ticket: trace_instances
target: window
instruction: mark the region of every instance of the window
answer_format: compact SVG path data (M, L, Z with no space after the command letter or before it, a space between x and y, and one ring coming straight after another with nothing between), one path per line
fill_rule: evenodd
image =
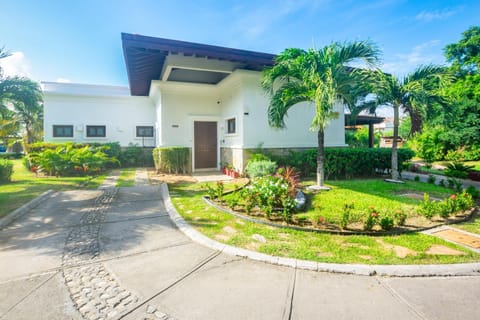
M136 129L136 136L139 137L153 137L154 135L154 130L153 126L137 126Z
M236 118L226 119L227 125L227 129L226 133L229 134L235 134L236 132Z
M53 125L53 137L73 137L73 125Z
M86 129L86 136L89 137L106 137L106 126L99 126L87 125Z

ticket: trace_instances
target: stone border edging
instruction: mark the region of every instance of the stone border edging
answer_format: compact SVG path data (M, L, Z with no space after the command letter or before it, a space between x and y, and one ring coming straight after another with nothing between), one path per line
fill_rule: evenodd
M234 211L217 204L207 196L203 196L202 198L206 204L210 205L218 210L236 217L250 222L264 225L274 227L314 233L338 235L342 236L363 235L376 237L391 236L423 232L440 227L441 226L452 225L467 221L471 219L478 209L477 206L470 209L470 213L457 221L448 221L438 225L402 231L364 231L342 230L334 230L322 229L308 228L295 225L285 225L274 222L256 219L256 217L239 214Z
M47 191L38 196L27 203L18 208L4 217L0 219L0 230L4 228L10 224L15 220L20 217L26 213L30 210L36 207L39 203L47 198L56 191L50 189L50 190Z
M176 226L188 237L195 242L215 250L232 255L281 266L286 266L306 270L325 272L371 276L377 275L384 276L407 277L444 276L480 276L480 263L449 264L431 265L376 265L354 264L325 263L273 256L228 245L220 243L209 238L197 231L184 220L176 210L172 203L170 198L167 184L164 183L160 185L161 195L166 209L170 217Z

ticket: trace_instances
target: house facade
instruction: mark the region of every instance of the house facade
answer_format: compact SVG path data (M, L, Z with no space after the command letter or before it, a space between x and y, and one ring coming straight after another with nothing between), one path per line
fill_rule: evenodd
M289 149L313 148L317 146L317 134L309 129L315 110L305 102L292 108L286 121L287 129L276 129L268 127L267 110L269 99L260 86L263 68L273 65L274 55L249 51L122 33L123 50L129 78L129 88L119 87L43 82L45 114L44 119L45 141L106 142L118 141L123 146L134 144L145 147L164 146L181 146L190 148L192 171L219 169L221 163L229 163L241 172L244 167L250 150L260 147L276 152L283 152ZM345 146L344 117L344 106L339 104L335 107L340 116L331 122L326 130L326 146Z

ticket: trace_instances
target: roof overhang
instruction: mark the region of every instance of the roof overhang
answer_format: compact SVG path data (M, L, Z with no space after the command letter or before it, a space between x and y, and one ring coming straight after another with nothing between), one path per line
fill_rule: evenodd
M122 33L122 44L127 71L131 95L142 96L147 96L149 92L151 81L160 79L164 80L214 84L223 79L236 68L258 71L262 70L267 66L273 66L275 55L272 54L236 49L181 41ZM206 64L212 64L215 59L217 65L228 62L233 66L230 70L224 66L214 70L190 67L183 68L167 67L167 60L173 55L178 55L184 57L203 58Z

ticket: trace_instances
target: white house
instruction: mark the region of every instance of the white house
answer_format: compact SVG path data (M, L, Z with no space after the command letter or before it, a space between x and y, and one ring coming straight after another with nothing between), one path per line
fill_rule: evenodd
M108 142L118 141L123 146L134 144L147 147L160 146L182 146L191 148L192 171L218 169L222 161L230 163L241 171L248 156L248 150L259 147L279 151L290 149L311 148L317 146L317 134L308 130L314 114L314 108L302 103L290 110L286 130L269 128L267 121L268 98L260 87L262 69L273 64L274 55L208 45L129 34L122 34L123 49L129 80L129 88L109 86L43 82L44 100L44 119L45 141ZM344 121L344 107L339 104L337 110L340 116L327 127L325 140L327 146L345 146Z

